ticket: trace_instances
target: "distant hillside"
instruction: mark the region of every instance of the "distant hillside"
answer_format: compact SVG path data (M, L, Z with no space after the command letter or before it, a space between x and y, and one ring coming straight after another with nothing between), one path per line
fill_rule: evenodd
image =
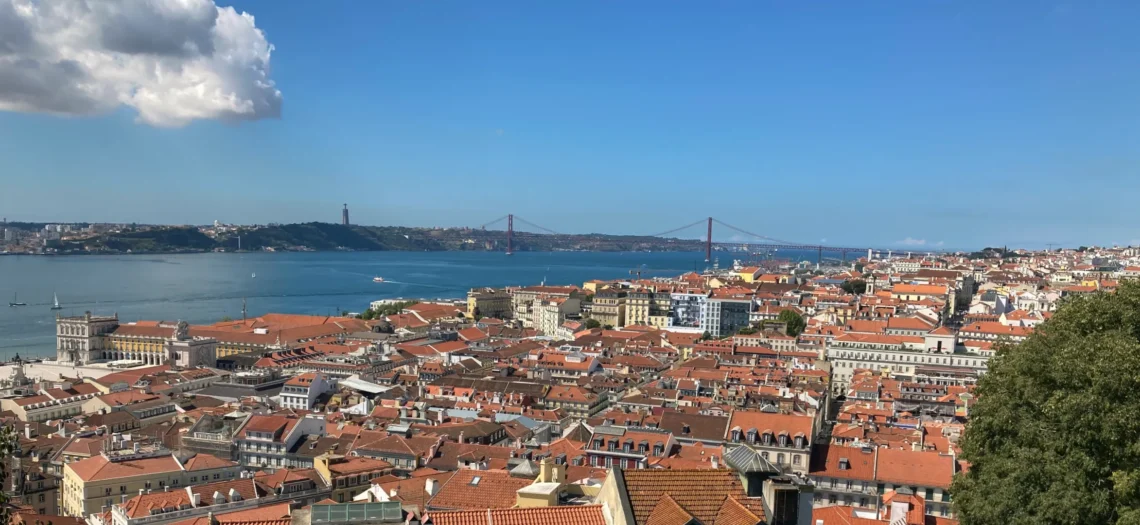
M438 229L385 226L347 226L325 223L300 223L238 230L213 239L193 228L173 227L137 232L99 235L81 241L65 242L60 250L64 253L195 252L218 250L237 251L239 241L242 250L327 251L505 251L507 232L470 229ZM702 241L635 236L618 236L598 234L558 235L515 232L512 242L514 251L697 251L703 249Z

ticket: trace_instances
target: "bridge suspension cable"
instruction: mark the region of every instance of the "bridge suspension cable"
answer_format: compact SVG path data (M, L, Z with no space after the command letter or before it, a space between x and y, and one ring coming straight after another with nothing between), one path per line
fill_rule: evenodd
M794 245L799 245L804 244L795 242L777 239L766 236L753 233L734 226L714 218L713 221L718 224L742 234L779 244Z
M505 215L482 224L479 228L482 229L486 229L487 227L505 220L508 219L509 215Z
M561 235L560 233L538 225L523 218L516 215L514 216L514 220L519 222L530 227L552 235Z
M646 236L653 237L662 237L696 226L703 224L708 220L706 218L702 218L690 224L669 230L659 233L652 234Z

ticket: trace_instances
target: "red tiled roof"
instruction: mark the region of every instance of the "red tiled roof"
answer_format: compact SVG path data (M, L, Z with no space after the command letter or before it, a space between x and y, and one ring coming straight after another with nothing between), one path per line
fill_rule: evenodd
M877 480L898 485L948 488L955 472L954 457L934 452L903 450L883 448L877 449L878 453L876 475Z
M478 510L435 512L429 514L433 525L607 525L601 505L585 505L581 506L569 506Z
M466 510L470 509L509 508L516 504L518 490L531 484L533 480L513 477L505 470L465 470L456 471L454 476L440 488L438 493L428 502L428 508Z
M199 453L186 461L183 465L186 471L193 471L208 470L236 466L237 464L231 461L220 458L212 455Z
M645 520L645 525L687 525L694 520L694 517L677 503L669 494L665 494L657 503L650 514Z
M824 476L837 478L873 481L875 476L875 449L869 449L865 452L861 447L848 447L833 445L821 445L814 449L810 474L814 476ZM847 430L858 431L858 436L862 438L862 427L853 427ZM843 459L847 460L844 469L841 465Z
M290 525L291 521L290 514L290 502L284 502L279 504L213 515L214 520L220 525ZM168 525L210 525L210 516L201 516L196 518L175 522Z
M64 468L70 468L85 482L96 480L105 480L139 476L145 474L182 471L182 469L172 455L122 461L112 462L102 455L97 456L66 464Z
M624 481L632 514L637 525L647 525L651 516L656 513L659 502L667 496L686 512L702 523L720 523L715 520L721 514L723 505L729 504L728 499L735 499L762 520L764 515L762 503L759 499L748 498L735 472L728 470L668 470L647 469L643 470L611 470L612 475L622 475Z

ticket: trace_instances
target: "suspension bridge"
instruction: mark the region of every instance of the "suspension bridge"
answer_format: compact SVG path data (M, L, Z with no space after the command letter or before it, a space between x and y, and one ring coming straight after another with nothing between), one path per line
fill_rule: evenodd
M926 250L910 250L895 248L882 248L870 246L855 247L805 243L783 240L751 232L712 217L706 217L688 224L660 232L642 235L633 235L637 237L655 237L665 239L681 239L674 236L703 226L703 240L706 262L711 261L714 249L722 249L753 252L781 250L817 251L817 257L821 262L824 253L838 254L846 261L849 254L864 254L869 251L891 255L893 252L920 253L930 255L937 252ZM525 228L540 233L552 235L571 235L552 230L514 214L508 214L478 226L483 230L492 229L506 225L506 251L508 255L514 253L516 232L515 227L516 222ZM747 240L725 241L717 241L713 239L714 225L722 227Z

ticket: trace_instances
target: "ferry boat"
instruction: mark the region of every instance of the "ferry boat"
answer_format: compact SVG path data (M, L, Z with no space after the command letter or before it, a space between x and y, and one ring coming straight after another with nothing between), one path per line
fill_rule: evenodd
M384 281L385 280L381 277L378 276L373 278L373 282L379 283L383 283Z

